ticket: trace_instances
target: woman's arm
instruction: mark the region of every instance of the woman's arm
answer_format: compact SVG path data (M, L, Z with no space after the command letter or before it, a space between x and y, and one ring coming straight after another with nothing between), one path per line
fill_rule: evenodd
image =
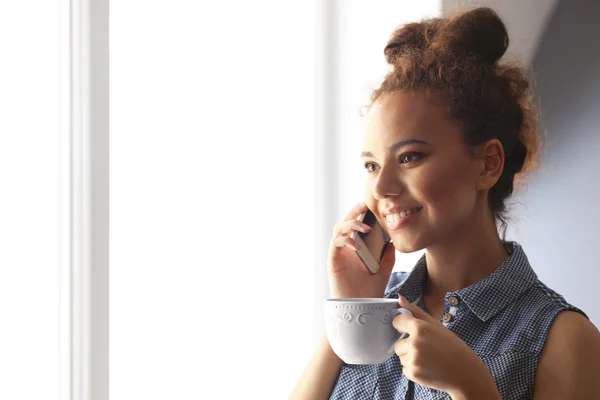
M323 400L328 399L340 372L343 362L332 350L325 334L324 333L313 357L304 371L289 398L289 400Z
M538 364L535 381L534 399L552 400L557 399L596 399L600 397L600 332L592 323L580 314L572 311L564 311L557 316L548 333Z

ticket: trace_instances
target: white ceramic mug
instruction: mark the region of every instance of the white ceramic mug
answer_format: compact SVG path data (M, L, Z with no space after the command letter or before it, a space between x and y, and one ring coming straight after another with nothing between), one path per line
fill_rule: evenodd
M347 364L378 364L386 362L394 353L394 345L397 340L405 338L409 334L405 333L400 334L392 325L393 320L399 313L413 315L408 309L399 308L398 300L382 298L342 298L342 299L325 299L325 318L326 334L333 351Z

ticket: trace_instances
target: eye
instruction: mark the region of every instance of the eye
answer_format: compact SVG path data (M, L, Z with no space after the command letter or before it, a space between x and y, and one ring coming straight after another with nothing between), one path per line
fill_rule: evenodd
M375 170L376 164L371 163L369 162L368 162L364 164L364 168L368 171L366 172L373 172Z
M399 158L401 164L413 161L415 161L423 157L424 155L423 153L415 152L409 152L401 155Z

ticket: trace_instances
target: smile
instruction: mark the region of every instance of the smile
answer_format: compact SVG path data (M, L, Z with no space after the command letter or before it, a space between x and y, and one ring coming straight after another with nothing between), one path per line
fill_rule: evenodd
M406 224L414 215L421 211L422 207L418 207L408 210L404 210L398 213L390 214L386 216L386 224L389 230L395 230L400 228Z
M422 207L417 207L412 209L406 210L404 210L400 212L392 214L388 214L386 217L386 221L392 223L398 221L398 220L407 216L415 213L422 209Z

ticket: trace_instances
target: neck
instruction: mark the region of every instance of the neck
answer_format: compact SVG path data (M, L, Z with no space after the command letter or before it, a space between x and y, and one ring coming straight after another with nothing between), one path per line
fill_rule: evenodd
M453 292L472 285L478 282L489 275L507 259L509 255L498 235L493 219L483 218L478 218L479 222L470 223L461 228L459 232L455 232L446 240L426 248L426 259L428 276L424 290L424 295L442 301L447 292Z

